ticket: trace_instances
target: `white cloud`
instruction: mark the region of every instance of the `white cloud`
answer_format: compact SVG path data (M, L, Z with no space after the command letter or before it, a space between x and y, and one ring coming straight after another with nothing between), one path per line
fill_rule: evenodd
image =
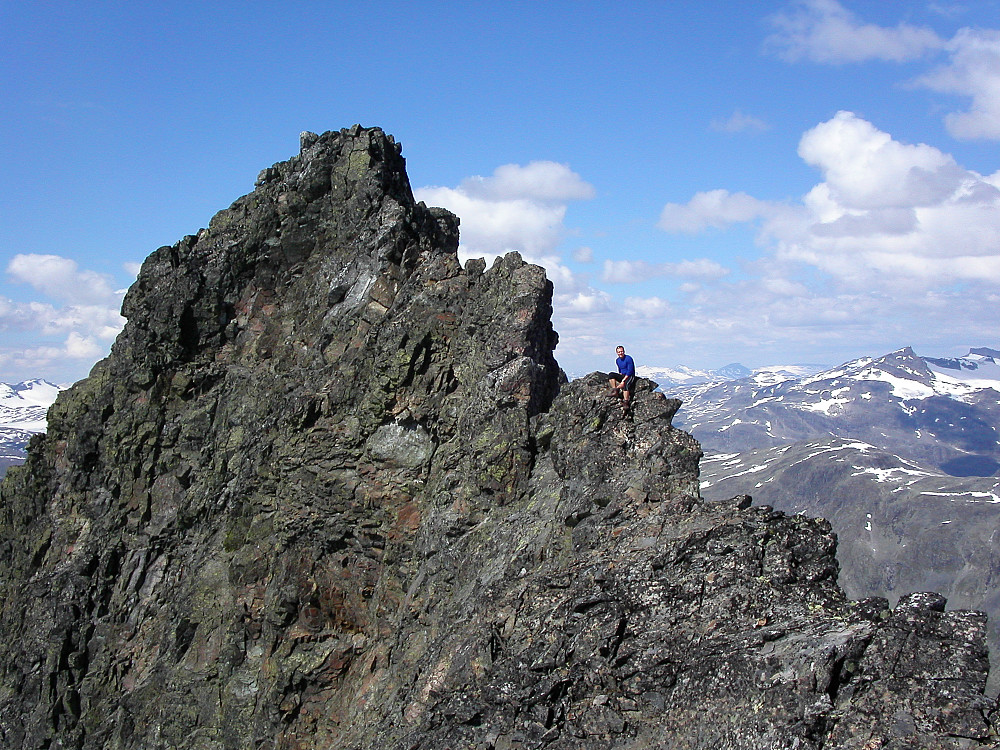
M825 291L813 288L798 294L791 288L783 289L788 294L775 294L769 282L752 281L728 286L723 293L703 294L693 306L677 311L684 319L666 319L661 324L678 338L673 344L683 351L716 351L723 346L728 359L773 363L790 351L799 352L799 357L832 365L863 352L874 354L888 352L887 341L924 346L952 347L956 341L996 341L996 327L982 310L989 304L989 293L964 291L908 290L890 295L881 290Z
M778 31L767 39L766 46L784 59L791 61L807 60L812 62L840 64L877 60L900 62L917 59L944 46L945 42L932 30L901 23L891 28L862 23L856 16L835 0L802 0L793 4L791 9L773 16L771 21Z
M956 282L1000 283L1000 173L986 177L958 165L952 157L930 146L903 144L851 113L844 112L804 134L799 155L821 171L824 180L804 197L798 220L775 221L765 225L764 234L772 241L780 258L808 263L847 283L885 288L906 278L930 288Z
M956 192L968 175L951 157L926 144L906 145L893 140L889 134L878 130L870 123L849 112L842 111L829 121L818 125L802 136L798 152L804 161L822 172L832 200L847 209L913 208L934 205Z
M661 320L673 310L669 302L657 296L652 297L626 297L622 308L625 315L634 318L649 320Z
M44 376L59 379L78 376L80 365L95 361L106 353L109 345L121 330L125 322L119 313L124 290L115 289L111 277L82 268L72 259L50 254L18 254L11 259L6 269L11 282L29 285L38 292L50 298L53 302L32 301L20 302L0 296L0 329L6 333L0 364L7 368L13 368L18 377Z
M806 298L811 295L808 289L804 284L786 278L774 277L766 277L761 279L760 283L762 291L769 297L793 297Z
M74 359L84 359L95 360L105 353L105 348L96 342L93 338L85 337L75 331L70 333L65 342L65 352L67 357Z
M683 278L707 280L719 279L729 274L730 270L713 260L701 258L692 261L684 260L677 263L667 263L662 265L666 275Z
M89 365L96 361L107 353L107 347L88 337L72 332L60 343L45 344L21 349L7 347L0 355L0 365L6 368L13 368L25 377L45 377L62 381L62 377L53 373L78 372L79 364Z
M968 110L949 113L944 120L949 132L958 139L1000 139L1000 30L961 28L951 40L942 39L932 30L902 23L892 28L862 23L836 0L800 0L788 11L778 14L771 19L777 30L767 41L766 46L788 61L808 60L812 62L838 64L879 60L899 63L919 59L931 54L948 56L948 61L926 74L917 77L912 83L936 92L971 98Z
M606 293L591 289L572 294L558 295L559 308L566 313L582 313L586 314L610 312L613 308L612 298Z
M108 277L92 271L81 270L75 261L61 256L45 254L19 254L14 256L8 265L7 272L13 280L29 284L39 291L54 299L72 303L89 303L106 301L115 297L116 293Z
M950 113L944 120L951 135L961 139L1000 139L1000 30L984 30L962 29L947 45L952 58L949 63L916 80L916 84L939 92L971 97L972 102L969 111Z
M416 190L417 198L431 205L443 206L460 217L461 259L485 256L488 260L511 251L519 251L528 259L533 261L551 253L562 238L566 206L516 199L501 200L480 198L452 188L431 187Z
M464 194L488 200L501 201L521 199L546 202L566 202L576 200L587 200L594 197L595 189L565 164L548 161L534 161L525 166L510 164L499 166L490 177L474 176L463 181L458 189Z
M772 206L741 192L733 193L723 189L697 193L687 204L667 203L661 213L658 226L666 231L697 232L709 227L722 227L728 224L751 221L772 211Z
M696 194L687 205L667 204L659 225L664 229L690 231L729 222L763 220L758 240L780 261L808 264L829 274L840 283L889 289L901 283L912 283L924 289L957 282L1000 283L1000 172L987 177L959 166L951 156L927 144L903 144L851 112L843 112L803 134L798 154L821 173L823 180L805 195L799 205L773 204L723 190ZM604 268L606 281L635 280L656 270L620 261Z
M903 144L851 112L843 112L803 134L798 154L821 173L823 180L804 196L800 205L771 205L740 193L738 199L724 189L698 194L686 205L668 204L664 213L674 220L660 222L660 226L673 229L710 226L722 221L750 221L764 216L759 240L779 262L804 264L822 270L838 283L893 292L905 284L914 289L931 289L958 282L990 284L1000 283L1000 173L985 177L958 165L950 155L925 144ZM627 261L604 266L606 281L636 280L657 270Z
M0 330L13 331L31 331L44 336L62 336L72 331L82 331L88 336L93 336L106 341L112 340L120 331L124 324L124 320L115 308L96 305L82 306L70 306L59 308L47 303L35 302L18 303L6 298L0 297Z
M133 280L138 277L142 264L141 262L128 262L123 264L123 268L126 272Z
M607 283L632 283L646 280L652 276L651 265L643 261L614 260L604 260L602 280Z
M583 352L588 359L607 348L602 332L612 327L619 313L610 295L589 285L586 274L576 274L563 264L557 249L569 232L564 223L569 202L593 198L595 189L565 165L544 160L525 165L505 165L496 169L491 177L472 177L464 180L455 188L436 186L420 188L414 191L416 198L430 205L444 206L461 218L459 257L462 262L470 258L485 257L488 263L509 251L519 251L525 260L543 266L554 285L553 322L561 337L559 357ZM583 245L572 252L572 258L579 263L593 263L593 250Z
M652 264L645 261L611 260L604 260L602 280L607 283L635 283L659 277L670 277L707 280L722 278L728 274L729 270L715 261L705 258L693 260L685 260L675 263L668 262Z
M763 132L769 128L766 122L759 118L744 113L737 108L731 116L723 120L713 120L710 125L713 130L721 132L733 133L742 132Z
M782 356L782 351L815 352L821 363L843 351L845 360L860 351L880 352L887 342L947 346L956 342L996 340L995 290L1000 286L1000 172L985 176L960 166L951 155L927 144L904 144L852 113L843 112L803 134L799 155L819 171L820 181L798 202L772 204L723 190L697 194L687 205L669 204L664 229L692 231L735 221L759 222L757 243L765 255L747 264L738 280L717 279L710 285L687 283L680 290L687 294L685 305L663 310L657 324L672 334L662 345L661 364L684 362L701 357L758 361ZM624 260L605 264L605 281L637 281L661 270L656 265ZM724 358L717 352L720 342L727 349Z
M460 259L486 257L487 261L511 251L518 251L529 261L542 264L548 268L557 257L555 250L566 234L564 223L568 201L590 199L594 194L593 188L565 165L540 160L524 166L510 164L498 167L491 177L474 177L464 180L458 188L438 187L424 187L415 191L416 198L430 205L444 206L460 217Z

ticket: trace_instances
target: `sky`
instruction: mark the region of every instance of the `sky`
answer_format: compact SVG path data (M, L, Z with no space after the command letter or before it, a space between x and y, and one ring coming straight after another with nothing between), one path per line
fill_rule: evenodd
M1000 346L1000 1L818 0L587 2L422 2L90 0L67 2L0 0L0 383L39 378L65 384L86 376L122 329L121 299L148 253L207 226L212 215L251 190L260 170L297 154L300 132L378 125L401 142L416 198L453 210L461 219L460 257L495 257L512 250L545 267L554 285L554 326L561 336L555 357L571 375L612 368L616 344L624 344L639 366L717 368L727 365L836 364L909 346L925 356L960 356L971 347Z

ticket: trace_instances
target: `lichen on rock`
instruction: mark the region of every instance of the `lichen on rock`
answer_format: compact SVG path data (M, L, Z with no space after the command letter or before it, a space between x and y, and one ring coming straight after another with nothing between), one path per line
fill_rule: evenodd
M512 253L491 264L457 262L458 218L413 200L399 146L381 131L358 127L322 135L302 134L300 155L261 171L255 190L215 216L207 228L149 256L123 305L128 322L110 356L52 406L48 434L33 441L26 466L10 470L1 490L0 745L13 748L567 748L760 748L965 747L989 740L992 729L983 688L988 667L981 614L949 611L933 596L913 596L891 611L884 601L849 602L836 584L835 539L827 523L752 506L747 498L708 504L698 496L699 445L670 422L679 404L640 379L632 415L624 418L601 373L567 383L553 356L552 287L543 270Z

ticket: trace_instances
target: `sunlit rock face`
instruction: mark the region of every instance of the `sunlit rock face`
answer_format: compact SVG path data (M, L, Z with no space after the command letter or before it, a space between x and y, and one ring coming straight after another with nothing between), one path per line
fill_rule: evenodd
M128 323L109 357L51 408L48 434L34 440L26 466L10 470L0 497L3 616L0 637L0 745L12 748L731 748L966 747L989 735L983 616L945 610L939 597L918 594L891 611L883 600L849 603L836 584L835 540L827 523L750 506L748 498L708 504L698 496L699 444L670 423L679 405L641 380L631 415L625 417L600 373L567 384L553 357L552 289L542 270L511 254L492 265L457 262L458 219L413 201L399 146L379 129L303 134L301 154L262 172L254 191L214 217L208 228L151 254L123 304Z

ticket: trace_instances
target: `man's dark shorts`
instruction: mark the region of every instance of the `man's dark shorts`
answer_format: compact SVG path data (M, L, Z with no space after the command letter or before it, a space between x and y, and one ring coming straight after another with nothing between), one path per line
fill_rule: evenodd
M617 383L625 380L627 376L617 372L611 372L609 375L609 379L613 380ZM630 393L634 392L635 377L629 377L627 382L623 389L624 390Z

